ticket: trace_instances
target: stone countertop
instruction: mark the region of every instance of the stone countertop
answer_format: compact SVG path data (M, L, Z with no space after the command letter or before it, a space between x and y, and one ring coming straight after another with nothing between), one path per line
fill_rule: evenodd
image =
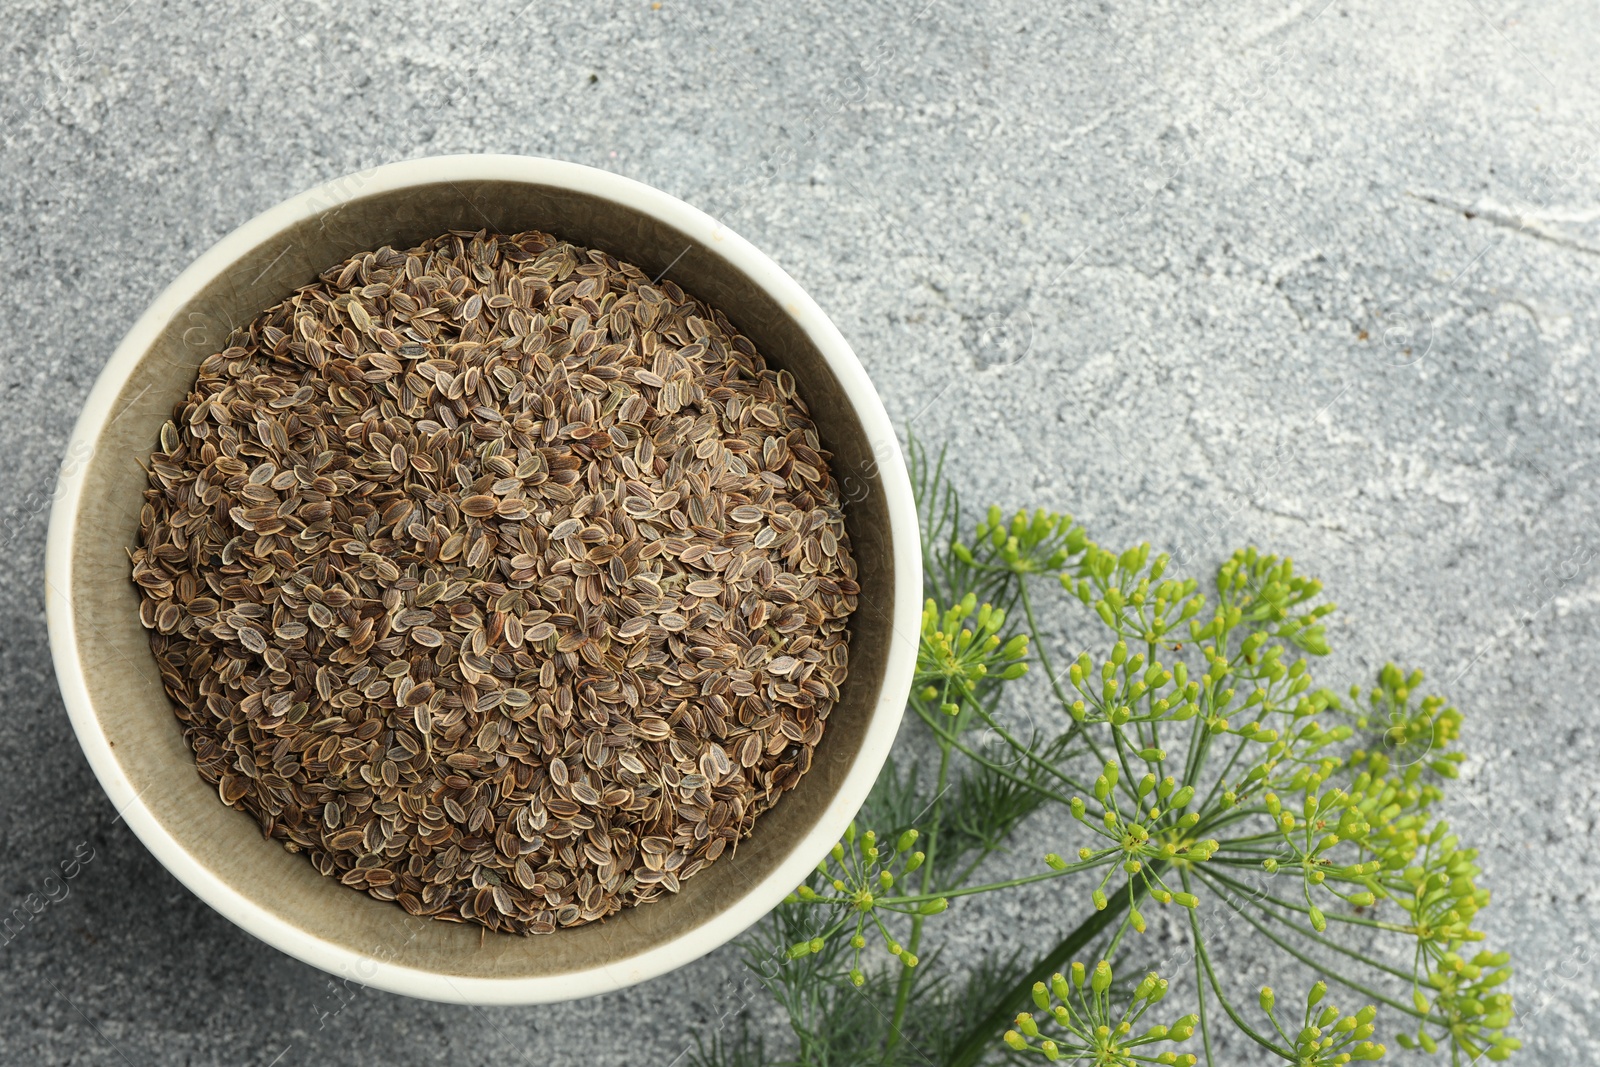
M11 912L72 857L93 852L66 893L0 945L0 1061L40 1064L680 1063L693 1034L742 1009L782 1043L780 1022L726 947L672 976L593 1001L539 1008L477 1009L420 1003L373 990L333 993L325 976L251 939L186 892L118 821L76 746L52 678L40 579L48 502L75 414L112 347L150 300L198 254L244 219L313 184L386 161L456 151L557 156L620 172L714 209L792 273L833 317L860 355L900 427L951 449L969 503L1068 509L1108 545L1148 540L1203 573L1247 542L1293 556L1343 606L1331 628L1333 677L1365 680L1387 659L1424 668L1464 711L1467 763L1445 806L1457 831L1481 844L1491 941L1516 953L1522 1063L1590 1064L1597 1031L1596 777L1578 772L1600 749L1589 703L1600 684L1600 506L1596 506L1600 244L1600 11L1576 0L1539 5L1473 0L1267 2L772 4L315 3L11 5L0 96L0 212L5 240L3 578L0 903ZM956 941L981 947L1015 924L1029 898L962 911Z

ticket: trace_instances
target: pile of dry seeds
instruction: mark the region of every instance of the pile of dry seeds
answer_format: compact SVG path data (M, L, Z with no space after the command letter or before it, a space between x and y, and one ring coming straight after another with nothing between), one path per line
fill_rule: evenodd
M860 592L827 459L789 373L772 371L722 314L608 255L531 232L509 236L451 233L404 252L385 247L340 264L230 338L230 347L208 358L153 454L133 572L159 668L204 779L322 873L417 914L531 934L589 922L671 891L727 851L807 769L847 670L847 622Z

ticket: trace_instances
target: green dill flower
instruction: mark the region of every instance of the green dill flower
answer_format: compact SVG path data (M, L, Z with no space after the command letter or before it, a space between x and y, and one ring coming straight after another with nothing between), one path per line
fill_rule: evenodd
M1193 1067L1197 1057L1164 1050L1154 1054L1147 1046L1184 1042L1193 1035L1199 1017L1187 1014L1169 1025L1145 1023L1146 1014L1167 995L1168 983L1152 971L1137 984L1126 1003L1118 1004L1112 994L1113 976L1111 966L1102 959L1091 971L1076 961L1069 967L1070 977L1055 973L1048 984L1040 981L1033 986L1032 997L1037 1013L1021 1012L1002 1039L1012 1050L1038 1052L1048 1061L1090 1062L1100 1067L1135 1067L1144 1063Z
M1083 846L1078 851L1079 867L1105 865L1103 876L1091 895L1097 911L1108 907L1107 886L1118 870L1127 875L1126 891L1129 895L1129 923L1138 933L1146 926L1136 901L1145 894L1161 903L1193 908L1199 901L1193 894L1172 888L1161 876L1165 868L1179 869L1208 861L1220 846L1216 839L1200 839L1192 834L1200 815L1187 810L1196 796L1193 786L1181 786L1170 776L1158 781L1153 773L1146 773L1132 791L1134 803L1124 808L1116 790L1121 778L1117 761L1107 762L1094 784L1094 810L1084 798L1074 797L1068 807L1073 817L1107 843L1100 847ZM1065 870L1064 861L1054 855L1046 860L1053 869Z
M1437 1050L1438 1041L1430 1032L1430 1024L1436 1020L1445 1037L1473 1061L1484 1055L1491 1061L1503 1061L1522 1045L1519 1040L1505 1035L1503 1031L1513 1018L1511 996L1504 992L1490 992L1510 978L1509 954L1483 951L1468 961L1453 952L1440 957L1438 968L1427 976L1426 983L1432 999L1420 990L1415 994L1418 1009L1429 1013L1415 1035L1401 1034L1397 1040L1406 1048L1420 1047L1429 1052Z
M1386 664L1371 690L1352 689L1348 703L1315 681L1314 659L1329 652L1321 585L1285 559L1246 547L1221 564L1210 596L1146 543L1117 552L1095 544L1064 514L991 509L963 543L959 499L912 447L928 585L909 720L926 727L938 762L891 770L869 803L871 822L895 830L894 846L854 827L771 920L765 956L791 962L761 977L789 1012L805 1063L909 1063L907 1035L923 1037L946 1067L972 1067L993 1051L996 1035L1017 1052L1096 1065L1193 1064L1196 1057L1170 1046L1199 1032L1208 1062L1218 1027L1230 1027L1294 1067L1331 1067L1381 1058L1379 1008L1344 1014L1323 1002L1333 982L1404 1016L1402 1046L1450 1050L1453 1062L1505 1059L1519 1046L1504 1033L1512 1018L1508 955L1483 951L1477 917L1490 900L1472 850L1433 811L1460 765L1461 714L1438 696L1422 694L1423 675ZM1075 928L1055 932L1034 961L984 961L966 988L927 978L916 957L948 902L1057 878L1081 906ZM1181 984L1195 1012L1162 1026L1149 1014L1168 989L1155 974L1119 991L1105 962L1032 982L1093 943L1107 957L1136 953L1151 899L1186 924L1194 978ZM1271 956L1320 970L1298 1021L1283 1017L1271 989L1261 990L1258 1015L1214 972L1213 940L1255 935ZM1038 871L987 882L982 871L1025 817L1054 811L1063 840ZM1041 634L1035 597L1064 590L1083 617L1068 630L1075 657L1054 667L1059 636ZM1011 730L1006 685L1038 661L1056 707L1027 710L1028 730ZM896 963L867 975L862 956L869 940L879 940Z
M1385 1046L1369 1041L1375 1030L1376 1008L1370 1005L1349 1016L1343 1015L1336 1007L1322 1004L1327 988L1326 983L1320 981L1314 984L1307 997L1300 1028L1294 1033L1287 1032L1275 1012L1275 995L1269 986L1261 990L1258 1003L1285 1046L1273 1049L1295 1067L1339 1067L1352 1061L1365 1062L1378 1060L1386 1053Z
M1080 724L1105 724L1122 728L1132 723L1182 722L1198 714L1199 685L1188 680L1186 665L1178 664L1176 674L1157 661L1146 662L1146 655L1136 652L1130 656L1126 642L1120 641L1113 647L1111 656L1097 667L1086 652L1068 666L1068 682L1080 696L1068 706L1069 714Z
M1433 695L1425 696L1416 708L1411 708L1411 700L1424 680L1424 673L1417 669L1405 676L1394 664L1387 664L1379 673L1379 685L1369 692L1370 711L1355 718L1358 727L1380 733L1382 746L1396 764L1406 766L1428 759L1429 768L1443 777L1454 778L1464 754L1443 751L1460 735L1462 716L1456 708L1445 705L1443 698ZM1359 689L1352 689L1352 699L1359 699Z
M959 710L961 701L974 695L984 679L1013 680L1027 671L1028 636L1022 633L1005 640L1002 636L1006 613L987 604L978 607L975 596L971 594L941 613L935 601L927 600L923 613L915 683L923 700L936 700L953 715Z
M921 868L927 856L914 848L920 833L912 828L899 835L892 848L881 847L876 832L869 830L858 835L854 822L820 865L810 883L799 886L784 903L814 905L834 910L839 916L824 934L790 945L787 955L793 960L821 951L828 938L850 929L849 946L854 954L849 979L858 987L867 980L860 961L869 929L882 940L888 952L907 968L917 966L918 958L902 946L883 921L882 912L919 916L937 915L948 909L949 899L933 895L907 896L893 892L898 882Z
M1085 651L1067 667L1062 705L1104 761L1091 786L1067 801L1070 814L1092 836L1072 865L1053 854L1046 860L1054 874L1101 871L1089 897L1097 913L1125 900L1121 931L1144 932L1141 899L1189 905L1195 938L1202 943L1206 926L1193 911L1207 888L1287 948L1286 936L1341 951L1340 932L1362 925L1411 936L1416 945L1417 983L1449 991L1461 947L1483 937L1471 925L1489 895L1476 884L1476 855L1428 813L1461 757L1447 748L1460 734L1460 714L1437 697L1416 698L1422 675L1385 667L1369 697L1371 715L1349 716L1335 694L1315 686L1305 655L1328 652L1321 622L1333 606L1312 604L1321 584L1296 574L1290 561L1245 549L1218 569L1218 603L1207 613L1198 595L1185 601L1198 666L1192 673L1183 658L1161 664L1149 616L1135 616L1134 597L1149 594L1143 549L1116 556L1091 546L1076 580L1062 582L1093 608L1112 635L1110 653L1098 661ZM1441 994L1421 1013L1418 1043L1432 1031L1462 1050L1510 1047L1494 1029L1503 1001ZM1321 1064L1376 1057L1368 1020L1340 1024L1347 1031L1296 1038L1294 1063ZM1246 865L1298 882L1294 892L1251 890L1233 873ZM1374 749L1346 749L1358 730L1379 735ZM1188 751L1180 772L1166 766L1174 747ZM1222 762L1219 778L1203 774L1214 750Z
M1336 608L1327 603L1296 616L1291 611L1320 594L1321 582L1295 575L1291 559L1262 554L1253 548L1238 550L1219 570L1216 583L1223 604L1240 612L1241 621L1254 625L1271 625L1270 635L1317 655L1326 655L1329 650L1320 620Z
M1082 527L1074 525L1071 516L1038 509L1030 516L1024 511L1017 512L1006 522L999 507L991 507L984 521L979 522L975 530L972 548L955 540L950 547L952 554L963 563L974 568L1004 570L1019 576L1057 571L1089 544Z
M1118 554L1091 544L1084 552L1077 571L1060 574L1060 584L1093 609L1104 624L1122 638L1152 645L1162 640L1181 622L1193 619L1204 607L1204 598L1195 594L1199 584L1194 580L1162 580L1171 558L1163 553L1151 560L1149 544L1142 544Z

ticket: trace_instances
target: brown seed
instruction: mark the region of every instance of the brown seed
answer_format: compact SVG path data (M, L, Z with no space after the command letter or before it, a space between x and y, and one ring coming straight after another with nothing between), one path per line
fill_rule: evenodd
M836 486L792 376L773 371L720 313L612 258L535 234L450 233L415 248L358 254L241 328L200 365L194 385L158 435L132 571L156 660L203 779L323 873L415 913L520 933L547 933L657 898L723 855L807 768L846 673L848 623L859 593Z

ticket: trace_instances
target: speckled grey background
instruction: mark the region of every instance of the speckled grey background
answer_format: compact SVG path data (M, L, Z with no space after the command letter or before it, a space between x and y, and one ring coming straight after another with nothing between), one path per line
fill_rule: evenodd
M249 938L186 893L118 822L73 741L48 661L40 576L49 493L77 409L114 344L155 294L204 248L254 213L320 181L385 161L445 152L494 151L558 156L618 171L720 212L807 286L852 342L899 424L960 453L959 484L973 500L1071 509L1106 543L1149 539L1207 571L1235 545L1252 541L1295 556L1341 603L1327 676L1354 681L1391 657L1423 668L1463 706L1471 760L1448 805L1458 830L1483 843L1492 941L1517 953L1522 1063L1592 1064L1596 1037L1595 695L1600 617L1596 343L1600 341L1600 11L1584 0L1101 2L688 3L316 3L236 5L6 3L0 86L3 388L0 903L9 913L85 841L95 853L60 901L0 948L0 1059L7 1063L276 1064L448 1062L673 1064L698 1026L742 1005L735 954L724 949L670 977L594 1001L534 1009L470 1010L361 990L340 1010L322 975ZM1045 894L959 908L946 921L957 946L1006 942L1019 915L1061 902ZM1054 839L1048 825L1029 828L1030 856Z

